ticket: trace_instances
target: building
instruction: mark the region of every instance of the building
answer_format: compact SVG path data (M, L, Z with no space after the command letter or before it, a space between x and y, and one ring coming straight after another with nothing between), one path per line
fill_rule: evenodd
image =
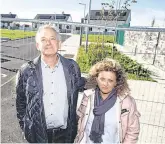
M10 21L1 21L1 25L0 23L1 28L4 28L11 29L17 26L15 22L13 21L8 22ZM10 13L8 14L0 14L0 19L5 18L17 18L17 15L15 14Z
M46 19L46 22L50 22L51 24L51 21L64 22L72 22L72 18L70 14L64 14L64 12L61 14L37 14L34 19L40 20L44 20L45 21ZM70 25L54 24L59 30L60 32L69 33L71 32L71 27ZM43 24L44 23L33 23L33 28L38 29L39 26Z
M105 11L99 10L91 10L90 17L90 24L99 25L103 25L111 27L120 26L125 26L129 27L130 26L131 16L131 11L129 10L110 10L112 11L104 10ZM92 27L88 29L90 30L88 31L93 32L97 32L104 31L97 28ZM88 13L85 18L85 23L87 23ZM105 31L109 31L107 30L105 29Z

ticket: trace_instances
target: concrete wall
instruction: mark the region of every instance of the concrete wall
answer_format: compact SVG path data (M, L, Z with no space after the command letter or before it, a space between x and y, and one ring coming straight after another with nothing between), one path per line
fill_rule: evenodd
M131 54L135 55L138 57L139 57L152 64L154 59L155 51L156 46L158 37L158 32L147 32L129 31L125 31L124 46L130 53ZM161 32L160 35L158 46L156 50L156 56L154 65L158 67L163 70L165 70L165 32Z

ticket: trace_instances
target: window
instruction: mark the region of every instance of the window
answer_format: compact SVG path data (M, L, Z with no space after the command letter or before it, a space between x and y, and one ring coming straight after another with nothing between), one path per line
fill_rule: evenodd
M89 31L92 31L92 27L91 28L90 26Z
M26 28L30 26L25 24L24 27Z
M67 17L65 16L60 16L56 15L56 19L65 19Z
M37 28L37 24L35 24L35 28Z
M126 12L123 12L119 15L122 16L126 16Z
M76 30L80 30L80 27L76 27Z
M59 29L62 29L62 25L60 23L59 25Z
M66 29L69 29L69 26L67 24Z
M19 24L14 25L17 27L18 27L21 25Z
M100 12L96 12L96 16L101 16Z
M51 16L44 15L42 15L38 17L40 18L38 19L51 19Z

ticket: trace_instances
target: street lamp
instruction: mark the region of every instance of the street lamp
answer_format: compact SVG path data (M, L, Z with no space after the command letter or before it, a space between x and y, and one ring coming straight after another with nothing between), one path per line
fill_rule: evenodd
M79 3L79 4L84 6L84 18L83 23L85 23L85 14L86 8L86 4L82 3ZM80 28L80 47L82 43L82 25ZM82 23L82 18L81 21Z
M54 19L56 22L56 13L54 13Z
M87 24L91 23L90 22L90 18L91 10L91 1L93 0L89 0L89 6L87 20ZM85 48L87 54L88 41L88 33L89 29L90 28L86 27L86 41Z
M79 3L79 4L84 6L84 21L85 19L85 14L86 8L86 4L82 3Z

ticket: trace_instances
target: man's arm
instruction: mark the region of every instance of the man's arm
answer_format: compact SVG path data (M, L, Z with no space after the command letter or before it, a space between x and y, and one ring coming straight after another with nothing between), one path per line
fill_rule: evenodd
M125 138L123 143L126 144L133 144L137 143L140 130L140 125L139 120L140 114L137 110L136 104L134 99L132 99L132 103L129 115L128 126L128 127Z
M26 111L26 101L25 90L23 80L23 76L20 70L17 74L16 79L16 102L17 118L18 118L21 129L23 130L24 126L24 118Z
M80 68L77 63L73 60L71 60L71 61L74 66L76 74L78 81L78 86L80 91L83 91L85 86L86 80L85 78L81 76L81 73Z

